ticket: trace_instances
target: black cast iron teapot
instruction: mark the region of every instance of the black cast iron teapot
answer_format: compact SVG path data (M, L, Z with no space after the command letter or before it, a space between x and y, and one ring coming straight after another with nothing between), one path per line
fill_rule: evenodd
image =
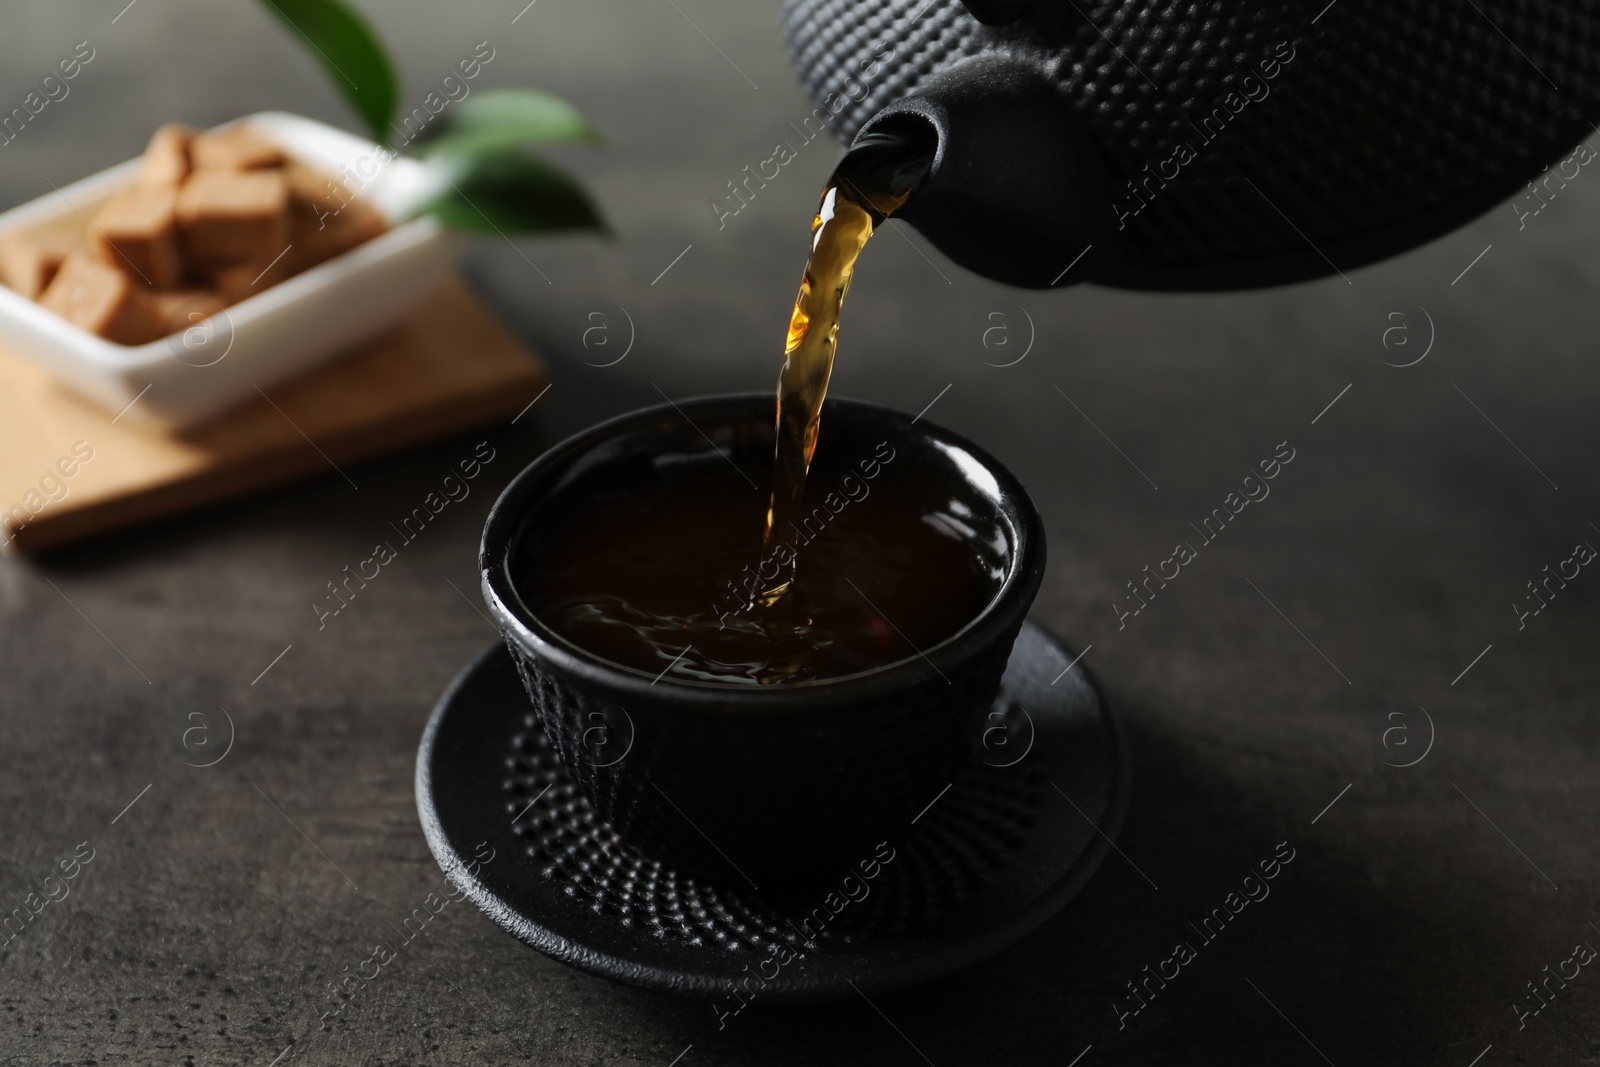
M1592 132L1600 110L1600 0L784 0L783 15L790 51L819 113L846 142L900 140L908 153L932 152L932 167L900 214L953 259L980 274L1015 285L1045 287L1083 281L1143 289L1226 289L1265 286L1349 270L1426 242L1520 193L1510 207L1524 217L1580 175L1597 153L1576 141Z

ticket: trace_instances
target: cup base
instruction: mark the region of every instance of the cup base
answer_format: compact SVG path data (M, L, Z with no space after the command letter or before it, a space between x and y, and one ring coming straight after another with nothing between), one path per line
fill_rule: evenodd
M1129 788L1127 754L1118 724L1073 654L1031 621L1018 636L997 699L968 729L976 754L923 810L812 886L779 888L687 875L646 855L596 816L527 710L527 698L509 653L497 644L463 672L436 706L418 753L417 804L431 849L453 883L502 928L548 955L605 978L687 996L749 998L749 973L763 973L757 999L772 1003L822 1000L884 990L928 980L986 958L1030 932L1074 897L1103 860L1121 826Z

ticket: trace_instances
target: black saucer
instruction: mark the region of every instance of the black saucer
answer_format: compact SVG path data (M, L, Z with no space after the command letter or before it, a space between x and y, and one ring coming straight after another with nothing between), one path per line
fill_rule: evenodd
M521 681L504 646L492 646L455 680L434 709L420 745L416 775L417 807L430 848L450 879L480 909L519 939L555 959L606 978L688 996L754 999L759 1003L817 1001L901 987L959 970L1019 940L1064 906L1096 871L1121 827L1129 791L1127 757L1120 729L1080 665L1063 675L1074 657L1031 620L1019 636L991 717L1010 732L992 735L987 762L975 758L917 820L887 838L893 859L877 864L872 880L840 878L811 889L764 892L682 876L641 854L594 815L562 769L532 716Z

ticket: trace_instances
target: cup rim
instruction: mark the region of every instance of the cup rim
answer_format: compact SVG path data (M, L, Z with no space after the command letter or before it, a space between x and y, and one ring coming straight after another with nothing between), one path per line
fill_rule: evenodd
M503 637L542 666L588 688L599 688L617 700L715 713L778 714L853 705L940 680L954 685L951 677L1019 627L1042 581L1046 552L1043 522L1021 481L987 451L949 429L879 404L842 397L828 397L824 410L846 408L970 453L1000 487L1000 508L1013 529L1017 544L1006 578L982 611L937 644L877 667L846 675L771 686L658 677L587 651L547 626L520 596L510 576L509 560L524 517L547 475L608 439L667 417L686 421L696 409L718 414L773 401L771 392L702 395L628 411L560 440L529 463L503 490L489 511L480 545L479 564L484 601Z

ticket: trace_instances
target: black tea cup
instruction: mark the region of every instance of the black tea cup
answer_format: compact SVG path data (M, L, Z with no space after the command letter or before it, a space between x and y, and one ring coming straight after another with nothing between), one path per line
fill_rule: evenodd
M969 759L966 725L994 701L1011 648L1043 577L1046 549L1041 519L1019 481L985 451L947 430L880 406L840 399L826 401L818 455L873 455L885 441L895 458L884 474L930 508L954 508L972 532L971 547L1000 579L992 600L947 639L868 671L789 684L746 685L657 676L592 655L540 620L540 604L525 602L516 580L517 549L525 532L562 492L583 478L648 476L670 457L701 457L715 449L744 470L771 471L774 439L771 393L703 398L631 413L593 427L551 448L517 476L491 508L479 558L485 600L519 668L538 720L596 813L645 854L678 871L738 887L826 881L883 840L902 833Z

